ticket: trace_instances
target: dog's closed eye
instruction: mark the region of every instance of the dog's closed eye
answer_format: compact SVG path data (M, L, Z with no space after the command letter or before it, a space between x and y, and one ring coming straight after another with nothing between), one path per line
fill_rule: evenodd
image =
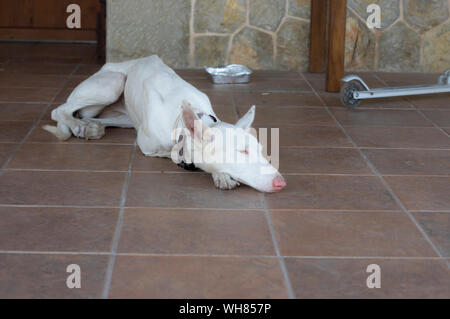
M239 150L240 153L247 155L249 154L248 150Z

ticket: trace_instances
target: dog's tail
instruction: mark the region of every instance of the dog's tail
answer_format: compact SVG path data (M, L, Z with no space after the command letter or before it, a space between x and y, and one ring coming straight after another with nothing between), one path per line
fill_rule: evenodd
M42 126L43 129L56 136L59 140L63 141L66 140L72 136L72 134L69 127L66 125L62 123L58 122L57 126L46 125Z

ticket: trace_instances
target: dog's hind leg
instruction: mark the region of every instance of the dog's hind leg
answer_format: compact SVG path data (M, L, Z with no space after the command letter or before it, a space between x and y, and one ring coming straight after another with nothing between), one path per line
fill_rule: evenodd
M81 109L76 112L77 117L79 118L88 120L89 119L94 118L100 114L103 110L106 107L103 105L91 105L93 106L88 106Z
M102 109L118 100L123 93L126 77L123 73L101 70L77 86L68 98L66 103L53 110L51 115L53 120L58 122L58 127L48 126L42 127L52 133L62 140L68 139L72 134L80 138L93 139L101 138L104 134L104 126L99 122L91 120L91 117L98 115ZM83 119L74 118L74 113L78 111Z
M133 128L134 124L131 120L123 104L123 96L121 99L112 105L104 109L98 117L90 119L93 121L100 123L105 127Z
M107 127L112 127L129 128L133 128L134 126L133 122L130 119L128 115L124 114L122 115L110 117L105 117L92 119L93 122L100 123L102 126Z

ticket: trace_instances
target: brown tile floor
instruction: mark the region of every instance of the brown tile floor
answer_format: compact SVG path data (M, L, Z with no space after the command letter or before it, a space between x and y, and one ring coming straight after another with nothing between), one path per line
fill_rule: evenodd
M199 70L179 70L180 75L209 94L220 118L233 122L253 104L258 105L255 127L280 128L280 169L286 176L288 187L280 193L263 195L247 187L227 192L215 189L210 177L203 173L186 173L167 159L147 159L134 146L135 132L127 129L108 129L103 140L87 141L73 138L61 143L39 127L50 121L49 112L80 82L99 68L94 59L95 47L87 45L67 45L20 43L0 43L0 253L0 298L36 297L95 298L105 297L174 298L322 298L326 297L367 298L450 298L450 95L390 99L365 102L354 112L341 107L338 95L323 92L323 74L257 70L250 85L213 86ZM436 74L401 74L367 73L362 75L371 86L380 86L435 82ZM82 272L82 289L68 289L66 266L79 264ZM378 263L382 272L382 289L367 289L367 267Z

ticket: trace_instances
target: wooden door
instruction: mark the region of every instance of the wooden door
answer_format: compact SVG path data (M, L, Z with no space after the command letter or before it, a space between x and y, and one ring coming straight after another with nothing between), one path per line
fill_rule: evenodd
M98 18L100 15L101 6L99 0L0 0L0 40L54 40L77 41L97 41ZM77 29L69 29L66 24L67 17L72 13L67 13L67 7L71 4L79 4L81 11L81 28Z

